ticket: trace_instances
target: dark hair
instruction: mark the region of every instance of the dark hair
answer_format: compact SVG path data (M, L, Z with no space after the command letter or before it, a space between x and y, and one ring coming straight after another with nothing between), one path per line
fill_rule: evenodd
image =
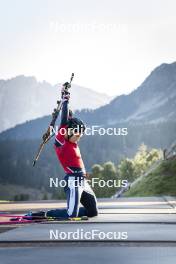
M72 118L68 120L67 124L67 128L71 128L75 130L76 133L84 133L84 132L86 128L86 127L82 120L77 118ZM70 135L68 135L69 138L74 135L73 134L73 133Z

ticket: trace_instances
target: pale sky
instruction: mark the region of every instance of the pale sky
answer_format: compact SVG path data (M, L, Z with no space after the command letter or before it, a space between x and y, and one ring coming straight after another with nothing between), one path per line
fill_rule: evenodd
M0 0L0 79L5 79L13 77L23 74L27 76L34 76L40 81L45 80L53 84L67 81L70 77L71 73L75 73L74 83L80 85L111 95L119 95L124 93L128 93L139 86L154 68L164 62L169 63L176 61L176 0L170 0L69 0Z

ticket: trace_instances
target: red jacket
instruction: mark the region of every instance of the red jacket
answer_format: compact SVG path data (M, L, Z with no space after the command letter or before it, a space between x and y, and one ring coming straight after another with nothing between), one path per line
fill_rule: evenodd
M64 135L64 131L67 127L66 122L67 124L68 116L68 101L65 101L63 104L61 119L61 124L59 128L58 133L55 138L55 142L54 147L58 158L63 168L66 173L74 173L75 171L76 170L80 170L84 172L82 173L86 173L84 164L81 155L79 147L77 143L73 143L66 139L65 139Z

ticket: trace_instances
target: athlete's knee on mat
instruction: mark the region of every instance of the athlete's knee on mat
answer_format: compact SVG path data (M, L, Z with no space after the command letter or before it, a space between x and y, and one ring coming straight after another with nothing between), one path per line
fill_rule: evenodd
M78 212L74 210L75 211L71 212L68 210L67 209L67 213L69 217L73 218L74 217L78 217Z
M78 217L78 214L74 213L70 214L67 215L71 218Z

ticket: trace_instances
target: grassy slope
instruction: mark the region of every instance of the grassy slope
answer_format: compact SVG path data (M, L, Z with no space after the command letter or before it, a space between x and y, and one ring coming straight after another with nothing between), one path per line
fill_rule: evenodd
M172 160L174 161L163 161L163 163L154 171L146 177L145 177L138 183L134 186L127 192L126 191L125 196L144 196L165 195L171 195L176 196L176 160Z

